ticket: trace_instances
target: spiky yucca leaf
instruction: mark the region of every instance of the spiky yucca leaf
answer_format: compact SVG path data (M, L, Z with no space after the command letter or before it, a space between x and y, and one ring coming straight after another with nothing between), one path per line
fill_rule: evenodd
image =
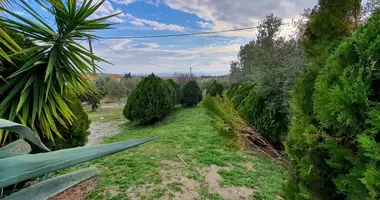
M40 154L29 155L30 147L27 143L21 140L11 143L0 149L0 191L1 189L0 199L3 198L3 188L19 183L19 182L27 180L82 163L106 156L135 147L155 139L155 138L134 140L132 141L125 141L107 144L68 149ZM14 193L12 192L3 199L10 199L22 200L26 199L37 200L47 199L75 185L96 175L98 170L95 168L86 168L69 174L58 176L36 184L32 186ZM16 134L23 135L25 130L23 125L6 120L0 119L0 129L6 128ZM15 129L9 129L9 127L18 127ZM31 141L35 141L31 137Z
M10 195L4 198L3 200L15 200L34 199L39 200L46 199L66 190L67 189L74 186L79 183L84 181L97 175L98 171L95 167L91 167L83 169L70 173L52 178L42 182L38 183L20 191Z
M65 93L69 91L78 94L89 92L97 92L80 75L91 73L93 64L99 69L99 65L95 64L90 60L105 61L92 54L77 42L78 39L84 39L88 37L97 37L90 33L96 30L109 28L111 24L105 23L105 20L115 15L95 19L89 18L102 4L104 0L98 2L91 0L78 2L74 0L55 0L35 1L54 16L56 24L55 28L49 26L46 20L24 0L14 1L25 12L31 15L33 19L22 16L0 5L0 11L8 14L0 17L0 27L13 32L22 34L27 39L44 45L32 45L19 53L15 53L8 56L18 65L1 74L7 80L0 83L0 117L26 125L35 131L54 141L54 137L60 137L57 127L58 124L65 126L73 121L73 114L64 100ZM0 132L0 141L5 141L7 133Z
M63 169L85 162L89 161L109 155L132 148L150 141L157 138L151 138L149 139L142 139L127 141L117 142L109 144L103 144L91 146L73 148L50 152L37 154L30 154L0 159L0 188L15 184L19 182L40 176L52 172Z
M31 147L28 143L21 139L18 140L7 145L2 148L0 148L0 159L8 157L17 156L27 154L31 151Z

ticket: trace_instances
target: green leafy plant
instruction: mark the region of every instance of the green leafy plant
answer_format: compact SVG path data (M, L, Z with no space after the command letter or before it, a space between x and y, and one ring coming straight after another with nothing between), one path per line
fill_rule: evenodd
M78 98L68 95L67 94L65 100L68 106L72 111L75 117L75 121L71 124L66 127L63 126L59 126L58 129L62 137L63 138L58 138L53 142L49 140L41 138L43 142L50 150L57 150L76 147L83 146L88 142L87 138L90 133L89 130L90 122L89 118L87 114L84 110L82 105Z
M168 83L153 74L151 74L140 82L137 87L132 93L125 106L123 111L123 115L129 120L138 122L140 124L148 124L156 122L160 120L169 115L173 108L173 98Z
M286 198L291 199L301 198L318 199L378 199L380 195L380 189L379 184L374 182L379 178L379 157L374 155L378 153L379 141L379 100L378 96L379 76L379 67L378 62L380 58L378 52L380 51L379 30L380 12L376 11L373 15L366 26L361 27L350 36L342 40L346 35L338 35L334 45L328 48L328 52L320 52L308 68L307 72L297 84L292 99L293 116L291 129L287 138L286 151L291 161L292 166L297 174L301 174L299 180L291 179L287 185ZM334 6L328 4L321 6L322 11L316 16L326 19L322 14L330 13L329 6L339 9L334 2ZM301 182L310 186L314 194L307 191ZM349 15L357 11L342 10ZM334 21L336 23L347 22L347 19ZM343 26L342 24L338 24L333 28ZM346 7L347 1L341 3ZM311 37L313 41L319 38ZM322 23L321 19L314 19ZM361 2L355 0L356 4ZM353 27L355 22L351 21ZM340 31L334 29L335 33ZM330 37L330 34L323 37Z
M32 19L23 16L0 5L0 12L5 14L0 16L0 26L7 31L20 34L31 42L29 47L15 53L11 51L8 55L15 64L3 63L7 69L0 72L1 76L7 81L0 79L0 117L21 123L28 126L42 137L52 140L57 137L62 137L57 127L60 125L65 126L73 122L74 116L63 97L66 91L72 91L79 95L85 93L96 93L95 89L80 75L92 73L92 65L99 69L97 64L90 60L105 61L92 54L85 48L78 43L78 39L95 38L96 36L90 33L96 30L109 28L111 24L103 23L114 15L94 19L89 17L102 5L103 1L96 2L92 1L60 0L35 1L54 16L56 27L51 27L41 15L29 5L26 0L14 1L22 10L30 15ZM8 132L0 132L0 139L3 145L6 141Z
M224 90L224 89L223 85L219 83L215 80L213 80L212 83L207 90L206 93L212 96L222 96L222 94Z
M173 79L169 79L167 80L174 89L176 94L176 98L175 105L180 103L181 88L180 88L179 84L177 84Z
M182 88L181 103L182 104L187 107L193 107L197 105L201 100L202 102L203 95L202 97L202 92L198 85L196 81L189 81L189 82L185 84Z
M172 101L172 103L171 103L173 107L174 108L177 103L177 93L175 89L172 85L172 84L167 81L165 81L166 86L171 97Z
M86 147L81 147L56 151L51 152L44 145L28 127L6 120L0 118L0 128L19 134L33 143L47 151L47 153L33 154L28 154L31 149L28 143L20 139L0 149L0 187L2 191L5 187L16 184L20 182L41 176L48 173L63 169L85 162L89 161L109 155L137 146L155 139L156 138L118 142L109 144L105 144ZM37 199L35 200L47 199L77 184L97 175L97 168L91 167L67 174L55 177L38 183L14 193L5 196L4 200L17 199Z

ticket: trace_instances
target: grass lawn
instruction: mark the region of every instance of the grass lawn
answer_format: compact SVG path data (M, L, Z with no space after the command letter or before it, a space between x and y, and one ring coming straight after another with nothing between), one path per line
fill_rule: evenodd
M284 181L288 173L283 169L269 161L259 156L255 156L234 147L228 139L220 135L213 127L210 119L203 108L199 107L191 109L181 109L175 112L163 122L150 126L141 127L129 126L124 126L119 134L111 138L105 139L105 143L141 138L160 136L160 138L154 141L133 149L100 159L86 165L95 165L100 171L96 188L90 194L89 199L185 199L281 199L279 195ZM98 114L105 115L106 122L114 116L119 116L123 109L101 111L89 114L93 121L98 119Z

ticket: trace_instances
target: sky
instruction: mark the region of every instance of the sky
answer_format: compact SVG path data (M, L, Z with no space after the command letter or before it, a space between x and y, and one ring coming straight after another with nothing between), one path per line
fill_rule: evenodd
M121 13L108 21L115 23L111 29L99 31L95 34L101 37L140 36L175 34L209 31L217 31L248 27L256 27L261 20L268 14L272 13L283 19L283 23L289 23L298 18L304 9L313 7L317 4L317 0L106 0L92 17L101 17L116 13ZM102 39L93 42L93 50L95 54L112 63L112 65L105 63L98 63L103 68L102 73L122 74L131 72L133 74L147 74L152 73L164 75L170 75L176 72L188 72L190 67L195 75L223 75L229 73L229 66L231 61L237 60L237 54L241 46L254 39L257 33L255 29L243 31L196 36L162 38L126 39ZM30 1L32 6L49 20L53 20L47 11L33 1ZM281 32L281 36L291 36L295 29L292 25L284 25ZM84 40L81 44L88 48L88 42ZM26 15L23 11L15 8L18 13Z

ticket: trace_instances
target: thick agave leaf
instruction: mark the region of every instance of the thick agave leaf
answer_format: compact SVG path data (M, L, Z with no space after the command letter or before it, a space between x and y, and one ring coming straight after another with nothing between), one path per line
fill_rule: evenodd
M15 184L22 181L40 176L51 172L69 167L92 160L112 154L137 146L155 139L157 138L152 138L148 139L142 139L129 141L117 142L109 144L103 144L91 146L81 147L50 152L30 155L30 154L20 156L16 156L8 158L0 159L0 188Z
M27 139L34 144L38 146L47 151L50 151L39 139L33 132L30 128L27 127L17 123L15 123L11 121L3 119L0 119L0 129L9 130L7 131L13 132Z
M14 156L18 156L22 155L27 154L31 151L31 148L29 144L23 140L21 139L18 140L7 145L2 148L0 148L0 159Z
M83 169L70 173L52 178L29 187L4 198L3 200L23 200L27 199L34 200L44 200L66 190L67 189L76 185L90 178L95 176L98 172L94 166L89 168Z

